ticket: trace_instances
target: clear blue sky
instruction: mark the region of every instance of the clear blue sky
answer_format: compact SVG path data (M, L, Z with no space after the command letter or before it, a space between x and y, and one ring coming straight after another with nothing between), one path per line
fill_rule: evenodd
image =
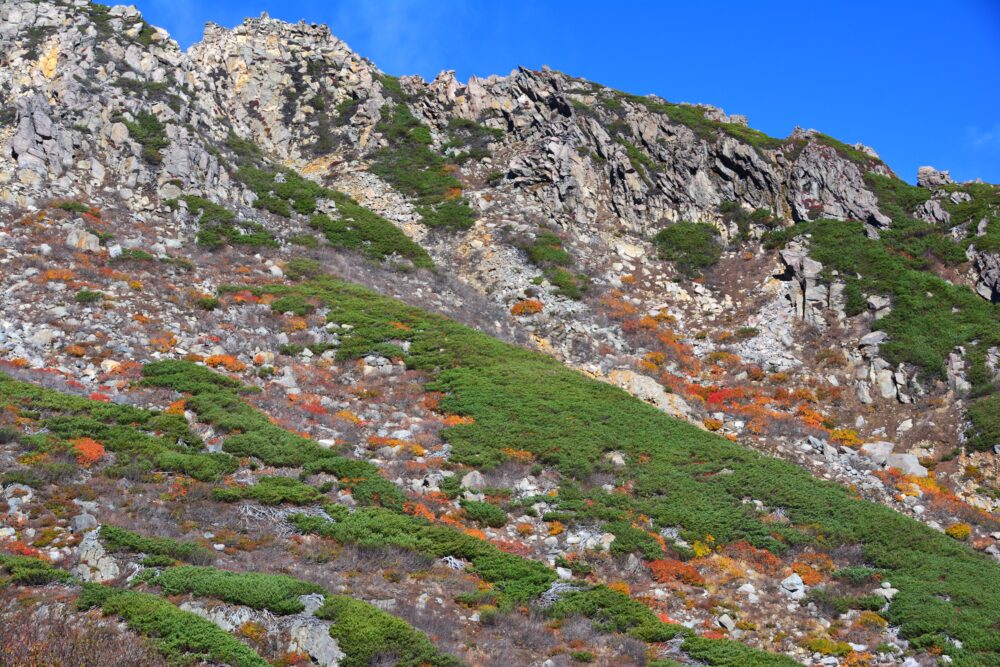
M274 18L327 23L338 37L392 75L418 74L429 80L440 70L454 69L463 82L470 75L507 74L518 65L553 68L636 94L655 93L673 102L705 102L748 116L753 127L782 138L797 125L820 130L849 143L861 141L874 147L902 178L914 182L917 167L926 164L951 171L956 180L979 178L1000 184L1000 0L898 1L845 0L672 2L649 0L551 2L519 0L338 0L264 0L205 2L201 0L137 0L137 5L151 23L166 28L184 48L199 40L206 20L230 27L265 10Z

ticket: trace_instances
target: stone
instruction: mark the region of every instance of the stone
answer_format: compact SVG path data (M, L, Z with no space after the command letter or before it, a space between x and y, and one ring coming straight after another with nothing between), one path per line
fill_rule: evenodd
M879 465L885 464L888 456L892 454L894 447L893 443L885 441L875 441L866 443L861 446L859 451L870 458L874 462Z
M337 667L346 656L339 646L338 641L330 636L329 625L318 620L306 618L296 619L289 627L289 652L301 651L306 653L319 665L323 667Z
M108 554L99 540L97 531L91 531L86 533L77 550L78 564L72 572L83 581L103 583L118 578L122 573L115 559Z
M920 477L926 477L929 470L920 464L918 458L911 454L891 454L886 457L885 466L889 468L896 468L905 474Z
M70 522L70 528L73 533L82 533L97 528L98 522L94 516L86 512L73 516Z
M73 228L68 235L66 239L66 245L75 250L89 252L98 252L100 249L100 242L97 236L80 228Z
M461 482L462 487L475 491L480 491L486 488L485 480L482 474L477 470L473 470L462 477Z
M736 629L736 623L734 619L728 614L723 614L717 618L717 624L728 631L732 631Z
M919 187L928 188L937 188L946 185L954 184L954 180L950 176L949 171L940 171L930 166L919 166L917 176L917 183Z
M806 587L800 575L796 573L794 573L781 581L780 586L782 591L788 596L794 600L800 600L806 595Z

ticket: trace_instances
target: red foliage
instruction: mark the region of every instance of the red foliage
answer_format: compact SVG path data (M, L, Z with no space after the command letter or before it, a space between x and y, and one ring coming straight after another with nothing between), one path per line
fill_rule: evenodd
M725 555L748 564L753 569L764 574L774 575L780 572L783 564L778 557L764 549L758 549L743 540L726 546L722 551Z
M87 467L98 461L106 455L106 450L100 443L90 438L85 437L70 441L76 454L77 460L79 464Z
M674 581L679 581L691 585L703 585L705 581L704 577L692 566L679 560L671 559L660 559L652 561L649 565L653 575L656 580L661 583L668 583Z

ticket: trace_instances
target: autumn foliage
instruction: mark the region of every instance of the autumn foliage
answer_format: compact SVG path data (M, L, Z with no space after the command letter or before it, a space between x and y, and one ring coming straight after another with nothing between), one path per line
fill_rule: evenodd
M85 437L76 439L71 441L78 463L84 466L89 466L95 463L101 459L106 455L106 450L101 444L91 438Z
M511 314L517 316L526 316L540 313L543 309L543 305L540 301L533 299L528 299L517 302L511 309Z
M654 578L661 583L668 583L677 581L691 585L698 586L703 585L705 581L704 577L692 566L684 562L673 559L661 559L652 561L649 565Z

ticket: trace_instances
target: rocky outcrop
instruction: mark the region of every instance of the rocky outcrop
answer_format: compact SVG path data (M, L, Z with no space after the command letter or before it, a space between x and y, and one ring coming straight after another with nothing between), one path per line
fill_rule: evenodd
M1000 253L979 252L974 255L973 264L978 276L978 280L975 288L977 293L984 298L994 303L1000 303Z
M804 244L797 242L792 242L779 252L779 257L782 267L780 278L789 282L788 298L795 316L821 329L826 327L825 313L832 309L838 319L846 317L843 311L844 299L843 295L844 285L841 281L830 281L820 279L823 265L808 256L808 250Z
M922 166L918 168L917 182L920 187L929 188L937 188L945 185L954 184L954 180L950 176L949 171L940 171L930 166Z

